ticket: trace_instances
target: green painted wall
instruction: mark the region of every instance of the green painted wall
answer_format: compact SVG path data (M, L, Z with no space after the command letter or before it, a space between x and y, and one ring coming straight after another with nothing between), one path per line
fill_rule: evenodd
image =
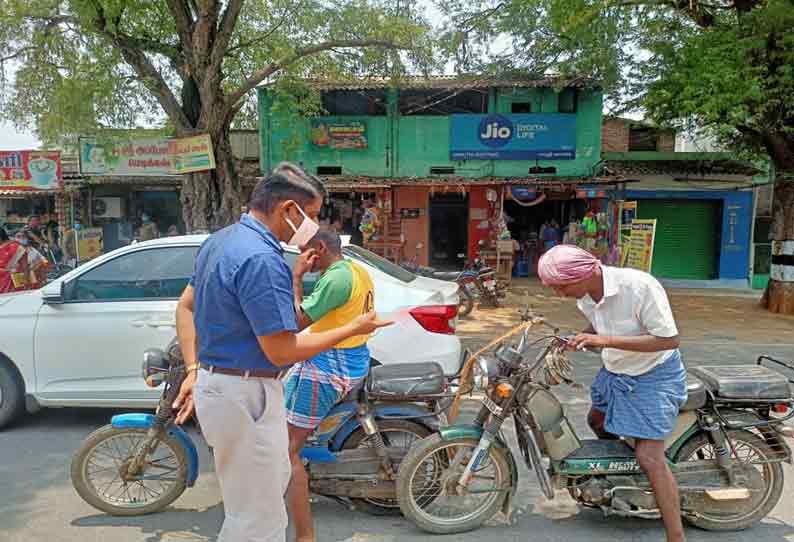
M271 114L270 99L266 89L259 89L261 168L264 173L280 161L287 160L297 163L313 174L321 166L342 166L342 175L356 175L376 177L428 177L431 167L455 167L455 175L473 178L487 176L515 177L528 175L528 166L536 165L534 161L453 161L449 159L450 119L443 116L412 116L400 117L395 114L396 91L390 93L389 115L377 117L321 117L325 120L361 120L367 124L368 148L352 150L323 149L312 144L309 137L311 119L303 117L284 117ZM557 168L556 176L589 176L600 157L600 149L602 98L601 91L580 89L578 94L577 119L577 156L575 160L538 161L539 166L553 166ZM536 89L491 89L488 111L509 113L513 102L531 102L533 112L557 113L557 93L551 88Z

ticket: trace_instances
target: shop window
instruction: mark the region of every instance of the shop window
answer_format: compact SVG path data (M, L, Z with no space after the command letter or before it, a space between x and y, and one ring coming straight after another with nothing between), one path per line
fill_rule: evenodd
M558 113L577 113L578 97L578 90L575 88L564 88L558 95Z
M529 102L511 102L511 113L516 114L527 114L532 112L531 103Z
M318 166L316 169L317 175L324 176L329 176L342 175L342 166Z
M631 127L629 130L629 151L656 151L658 135L655 129L642 127Z
M322 107L328 116L385 116L387 111L387 98L385 90L335 90L323 92L321 97L322 103Z
M406 116L414 115L419 116L445 116L453 114L480 114L487 113L488 103L488 95L486 90L432 89L426 90L405 90L400 92L399 99L399 110L401 115Z

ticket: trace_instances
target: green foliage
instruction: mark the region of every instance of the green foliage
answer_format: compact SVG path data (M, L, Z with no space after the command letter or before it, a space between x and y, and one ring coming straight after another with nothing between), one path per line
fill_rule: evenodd
M313 0L244 0L220 67L208 70L211 47L200 51L203 39L211 45L222 33L221 15L232 2L225 0L201 2L217 11L216 21L203 34L198 29L190 40L179 34L177 21L165 0L0 0L0 114L20 127L33 129L45 141L69 141L79 134L90 133L106 127L133 128L140 126L179 126L182 121L164 105L161 94L170 94L181 109L189 110L185 103L185 77L195 80L193 99L201 111L222 104L229 108L236 127L255 127L257 102L248 88L252 74L275 63L276 68L264 83L283 77L333 77L341 74L388 73L414 67L433 59L427 24L382 0L342 0L330 3ZM301 55L301 49L330 41L374 41L407 49L400 51L381 46L328 48L311 55ZM146 74L125 55L122 46L141 54L154 70ZM195 22L201 18L193 11L193 0L177 1ZM246 91L242 105L222 101L241 89ZM230 121L222 115L206 116L213 125Z
M659 2L655 0L436 0L446 16L445 43L463 72L474 68L498 73L518 69L537 74L557 73L571 77L582 76L596 79L603 87L614 113L643 111L653 120L664 125L705 127L739 150L769 153L778 165L794 165L794 54L794 6L790 0L768 0Z

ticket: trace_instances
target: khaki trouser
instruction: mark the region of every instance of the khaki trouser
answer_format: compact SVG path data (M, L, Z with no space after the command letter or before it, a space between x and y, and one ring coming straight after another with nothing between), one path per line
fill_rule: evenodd
M288 523L284 497L291 475L282 383L278 379L249 378L211 373L202 369L199 373L194 392L197 415L206 441L213 449L216 473L220 484L226 517L217 542L284 542Z

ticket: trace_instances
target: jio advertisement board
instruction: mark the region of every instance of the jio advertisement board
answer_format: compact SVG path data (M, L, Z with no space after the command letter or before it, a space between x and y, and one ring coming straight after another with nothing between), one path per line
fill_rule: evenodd
M452 115L450 126L450 160L573 160L576 156L576 114L489 114L487 115Z

